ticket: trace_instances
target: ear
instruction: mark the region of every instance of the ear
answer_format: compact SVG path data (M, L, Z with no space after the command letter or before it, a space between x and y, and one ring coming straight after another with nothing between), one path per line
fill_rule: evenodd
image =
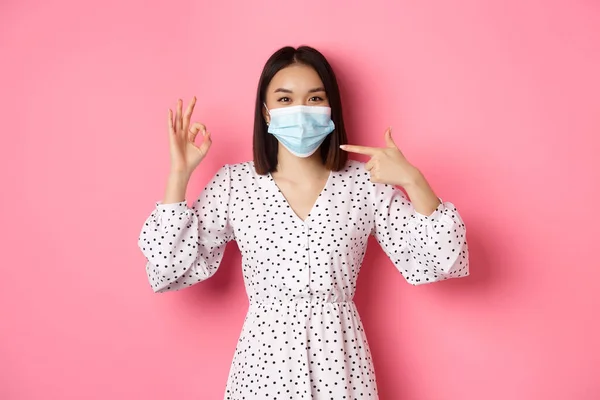
M270 122L270 115L267 107L265 103L263 102L262 110L262 114L265 121L268 126Z

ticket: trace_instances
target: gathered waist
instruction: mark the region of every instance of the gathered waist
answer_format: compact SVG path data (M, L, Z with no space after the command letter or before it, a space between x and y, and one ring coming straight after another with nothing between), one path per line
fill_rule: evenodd
M329 301L310 299L276 300L263 300L251 301L249 306L246 321L249 327L253 327L257 320L263 323L276 323L283 321L292 321L300 327L304 326L309 327L316 321L331 323L336 323L342 320L351 325L360 324L358 310L353 300Z
M283 300L274 299L276 300L270 299L250 300L250 307L263 307L276 306L282 307L290 306L288 307L301 306L313 306L311 307L320 306L354 306L354 302L352 299L340 300L327 300L319 299L300 298L296 299Z

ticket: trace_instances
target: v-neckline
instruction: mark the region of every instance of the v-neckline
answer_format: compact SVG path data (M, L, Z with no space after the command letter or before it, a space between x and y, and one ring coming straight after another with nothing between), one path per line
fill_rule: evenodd
M291 206L288 200L283 193L271 173L272 172L268 172L268 176L280 198L280 200L284 202L286 207L289 212L299 223L304 224L308 223L311 219L314 211L318 204L320 199L329 186L333 176L333 171L330 169L328 177L323 187L319 193L315 201L311 207L305 219L302 219Z

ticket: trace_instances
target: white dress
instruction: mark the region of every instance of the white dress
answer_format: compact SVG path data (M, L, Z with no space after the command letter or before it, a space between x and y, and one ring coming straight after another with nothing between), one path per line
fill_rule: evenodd
M353 299L357 278L365 252L369 235L373 235L408 282L416 285L469 275L468 253L463 222L452 203L443 202L431 216L418 214L401 191L391 186L371 183L362 163L350 160L343 170L331 173L325 186L304 222L292 210L270 174L258 176L252 162L223 166L189 209L185 202L163 205L159 201L142 228L138 245L147 259L146 269L150 284L155 292L179 290L209 278L218 270L227 242L237 240L242 256L243 276L249 300L249 307L232 363L225 391L225 399L378 399L374 369L365 333Z

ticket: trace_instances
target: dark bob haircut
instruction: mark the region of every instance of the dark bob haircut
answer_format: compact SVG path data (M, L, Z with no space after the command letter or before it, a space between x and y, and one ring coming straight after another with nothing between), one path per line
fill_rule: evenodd
M313 68L319 76L324 86L331 110L331 117L336 129L324 140L319 149L323 163L329 170L338 171L344 167L348 158L347 153L339 148L340 145L347 144L347 138L343 120L341 99L336 77L330 65L324 56L317 50L308 46L301 46L296 49L288 46L278 50L269 58L264 67L258 85L255 108L253 143L253 155L256 172L262 175L275 171L278 163L278 141L274 136L268 133L266 123L263 116L263 109L267 87L277 72L293 64L299 63Z

